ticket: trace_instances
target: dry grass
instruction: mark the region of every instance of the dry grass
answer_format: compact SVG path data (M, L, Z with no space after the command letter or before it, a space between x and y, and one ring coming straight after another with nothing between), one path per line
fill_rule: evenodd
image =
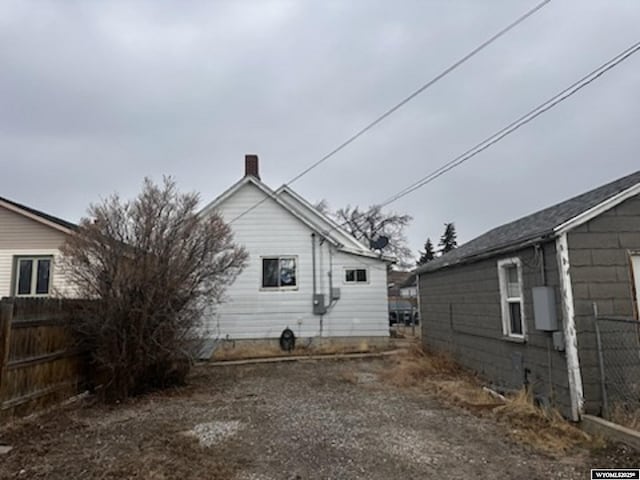
M522 390L516 394L508 397L505 404L494 409L495 414L499 420L505 422L510 430L510 434L519 441L533 446L550 454L561 454L577 447L593 446L592 444L594 439L584 432L564 419L556 410L543 409L535 405L531 395L524 390Z
M391 384L401 387L409 387L418 386L441 376L449 377L453 375L464 374L463 370L447 355L436 353L427 353L418 345L411 346L406 354L396 356L391 367L382 373L382 377Z
M381 377L393 385L400 387L420 387L432 390L442 401L456 405L477 414L487 412L506 428L515 439L552 455L558 455L580 446L594 448L595 440L567 421L556 410L548 411L535 405L530 395L523 391L502 401L482 388L481 379L460 367L451 357L443 354L426 352L416 345L405 355L398 356L390 368L382 372Z
M610 409L609 420L618 424L637 431L640 431L640 407L633 409L626 408L620 405L615 405Z

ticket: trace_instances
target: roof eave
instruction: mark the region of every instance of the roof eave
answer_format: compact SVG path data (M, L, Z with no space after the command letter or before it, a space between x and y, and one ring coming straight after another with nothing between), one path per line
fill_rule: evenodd
M8 210L28 218L42 224L66 234L72 234L77 226L67 227L49 220L19 207L10 202L5 201L2 199L0 199L0 205Z
M545 243L553 240L558 235L553 232L549 232L542 235L538 235L530 239L488 250L478 254L465 257L453 263L445 263L433 269L430 269L428 264L418 269L417 274L418 275L433 273L443 269L464 265L500 255L518 250L538 244Z
M630 187L608 198L599 204L585 211L554 228L554 234L557 236L564 234L588 222L599 215L613 208L628 199L639 194L640 194L640 182Z

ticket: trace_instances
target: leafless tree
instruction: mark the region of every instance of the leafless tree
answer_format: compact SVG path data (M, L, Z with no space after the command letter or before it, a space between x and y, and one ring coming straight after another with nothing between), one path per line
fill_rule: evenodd
M197 214L198 194L180 194L172 178L165 178L161 186L146 178L141 193L132 201L124 201L116 194L88 209L89 217L82 220L76 233L70 237L62 249L63 256L62 265L78 295L90 299L79 316L78 329L87 342L95 370L99 372L107 399L116 400L148 389L183 382L202 333L202 319L208 308L219 302L223 293L245 266L247 255L243 248L234 243L230 227L216 213L201 219Z
M397 268L408 269L414 265L413 253L409 247L404 231L413 219L410 215L383 211L380 206L374 205L365 210L361 210L358 206L352 207L348 205L332 213L326 200L322 200L315 205L316 209L329 216L354 237L368 246L382 235L388 237L389 243L382 251L385 255L395 258Z

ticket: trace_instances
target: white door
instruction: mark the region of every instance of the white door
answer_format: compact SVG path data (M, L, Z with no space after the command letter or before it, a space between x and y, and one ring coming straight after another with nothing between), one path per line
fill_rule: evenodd
M631 256L634 281L635 285L636 303L636 310L640 318L640 254L636 255Z

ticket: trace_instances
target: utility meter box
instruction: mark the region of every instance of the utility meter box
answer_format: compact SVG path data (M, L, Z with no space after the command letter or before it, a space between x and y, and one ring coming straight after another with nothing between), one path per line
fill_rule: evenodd
M556 311L555 292L553 287L544 286L542 287L533 287L532 290L535 327L537 330L548 331L558 331L558 324Z
M314 294L313 297L313 313L316 315L324 315L326 312L325 299L325 295L323 294Z

